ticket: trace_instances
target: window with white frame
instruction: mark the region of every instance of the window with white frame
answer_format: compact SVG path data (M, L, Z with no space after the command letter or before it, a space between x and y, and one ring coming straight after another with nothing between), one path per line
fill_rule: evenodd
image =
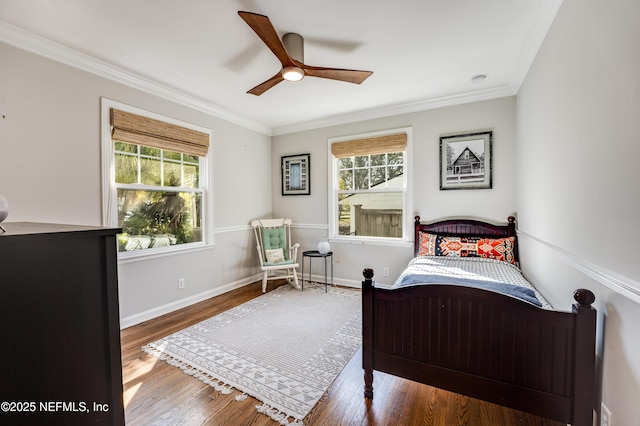
M330 139L330 169L332 188L329 202L330 208L330 237L338 239L351 239L368 240L377 239L407 241L411 238L408 233L407 166L407 143L410 129L402 129L393 131L363 135L346 139Z
M105 225L122 227L123 231L118 237L118 252L131 254L154 253L191 247L205 244L205 203L207 166L206 157L209 145L210 133L205 129L122 105L113 106L103 101L103 119L108 112L108 137L103 137L104 169L110 172L104 175Z

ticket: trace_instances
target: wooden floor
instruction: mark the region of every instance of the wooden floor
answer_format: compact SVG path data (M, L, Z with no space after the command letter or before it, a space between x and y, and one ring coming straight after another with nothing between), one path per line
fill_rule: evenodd
M261 295L261 283L255 283L225 294L124 330L121 334L122 347L125 413L127 425L261 425L278 426L277 422L256 411L255 407L260 402L250 397L243 401L236 401L237 391L224 395L180 370L141 351L143 345L175 332ZM563 424L513 410L381 373L374 373L374 401L368 401L363 398L363 373L361 365L361 354L359 350L339 375L313 410L304 420L305 425L447 425L520 425L563 426ZM278 287L278 283L270 283L269 290Z

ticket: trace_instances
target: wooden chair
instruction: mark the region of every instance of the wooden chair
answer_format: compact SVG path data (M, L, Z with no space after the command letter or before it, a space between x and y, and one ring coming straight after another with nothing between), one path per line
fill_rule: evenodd
M291 234L290 229L292 221L286 218L280 218L278 219L258 219L251 222L256 239L258 255L260 263L260 268L263 273L262 289L263 293L266 292L267 282L269 280L286 278L290 285L300 290L296 269L300 266L297 262L297 252L299 247L299 243L291 244Z

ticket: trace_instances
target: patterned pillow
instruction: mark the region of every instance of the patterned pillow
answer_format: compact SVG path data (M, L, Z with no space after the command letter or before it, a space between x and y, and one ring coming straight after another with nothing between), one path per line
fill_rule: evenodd
M516 264L514 251L515 241L515 237L498 238L472 237L442 236L421 232L419 238L419 256L442 256L465 257L477 257L490 258Z

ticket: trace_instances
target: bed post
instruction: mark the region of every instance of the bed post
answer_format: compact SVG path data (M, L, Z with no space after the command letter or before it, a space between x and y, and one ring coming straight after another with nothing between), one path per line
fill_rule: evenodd
M515 222L516 218L513 216L509 216L508 219L507 232L507 237L516 236L516 231Z
M595 300L595 296L589 289L579 289L574 292L574 299L578 302L573 305L572 311L576 314L575 335L575 355L574 376L573 425L578 426L591 426L593 421L593 413L595 390L595 337L597 311L591 305Z
M364 371L364 398L373 399L373 291L374 283L373 279L374 273L373 269L365 268L363 271L364 280L362 282L362 340L363 344L362 355L362 363Z
M414 218L414 255L418 255L416 254L419 253L420 240L419 242L420 220L420 216L416 215Z

